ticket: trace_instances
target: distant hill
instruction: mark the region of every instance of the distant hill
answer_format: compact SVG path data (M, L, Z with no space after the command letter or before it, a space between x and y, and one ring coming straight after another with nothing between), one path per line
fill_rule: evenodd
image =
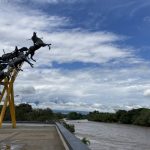
M86 115L90 112L86 111L82 111L68 110L53 110L55 109L51 110L55 113L58 113L67 114L71 112L76 112L81 114Z

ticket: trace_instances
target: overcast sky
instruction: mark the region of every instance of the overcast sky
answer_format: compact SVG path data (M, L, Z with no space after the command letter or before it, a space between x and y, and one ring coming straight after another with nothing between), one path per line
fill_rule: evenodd
M28 47L34 44L29 39L34 31L48 43L52 43L52 48L50 52L47 47L37 50L34 57L37 61L32 69L27 63L23 67L24 71L20 72L15 84L15 98L16 104L23 102L31 104L35 107L40 107L44 108L49 107L53 109L66 110L74 110L91 111L95 110L104 111L113 111L117 109L129 109L142 107L146 107L150 108L150 25L150 1L148 0L99 0L0 0L0 54L3 54L3 48L6 52L13 51L16 45L20 48L24 46Z

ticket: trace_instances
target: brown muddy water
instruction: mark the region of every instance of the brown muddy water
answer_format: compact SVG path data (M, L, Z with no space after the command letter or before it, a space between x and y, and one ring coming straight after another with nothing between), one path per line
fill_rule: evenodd
M86 121L67 121L70 123L75 125L75 131L76 129L75 135L80 138L86 137L86 138L90 140L90 149L95 150L150 150L150 127L144 127L129 125L116 124L104 123L100 123L88 121L84 120Z

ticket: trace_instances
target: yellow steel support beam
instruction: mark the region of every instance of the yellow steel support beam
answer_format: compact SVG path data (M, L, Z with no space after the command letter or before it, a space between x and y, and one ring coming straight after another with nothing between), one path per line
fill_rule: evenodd
M0 119L0 129L2 126L2 124L6 110L8 99L9 101L9 95L7 94L5 99L4 102L1 112ZM8 88L7 86L6 89Z
M15 128L16 127L16 123L15 112L14 99L13 95L14 97L13 90L13 86L12 88L13 84L8 85L10 86L7 92L9 93L9 104L11 117L12 123L12 127Z
M1 102L6 90L6 86L4 86L3 90L0 96L0 102Z
M8 105L9 105L10 113L11 114L12 126L14 128L16 128L16 119L15 112L14 97L14 90L13 85L16 78L19 72L20 71L18 71L15 69L13 69L9 68L10 75L11 77L9 81L8 80L6 77L3 82L1 80L0 83L2 85L4 85L2 92L0 96L0 102L4 99L3 105L2 108L0 115L0 128L2 127L2 123L4 118L7 106ZM17 68L21 68L22 64L21 65Z

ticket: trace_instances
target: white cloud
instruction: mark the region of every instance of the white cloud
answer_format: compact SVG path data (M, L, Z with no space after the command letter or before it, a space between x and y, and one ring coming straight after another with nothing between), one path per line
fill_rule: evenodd
M27 45L27 46L31 45L31 41L26 40L30 38L33 32L33 31L37 31L40 33L47 30L51 31L52 30L57 29L57 28L65 25L68 21L68 19L64 17L54 16L49 16L45 14L38 10L32 10L27 8L21 7L17 6L19 5L11 4L4 4L0 5L0 27L1 25L0 32L0 36L1 34L0 41L1 41L0 44L1 44L0 48L5 48L7 49L12 48L19 43L19 46L23 46Z
M52 33L49 35L44 35L46 41L50 41L47 39L51 39L52 44L52 49L51 54L47 55L45 55L49 53L46 50L41 53L39 52L37 56L38 58L39 56L39 61L42 62L42 58L45 57L44 62L44 63L52 61L57 61L58 63L67 62L72 62L77 61L87 63L99 63L99 64L107 62L113 59L130 57L130 53L128 48L117 47L119 46L115 44L112 44L117 41L120 37L116 35L109 33L101 32L95 33L85 32L79 31L74 32L69 31L71 32Z
M72 3L77 2L79 0L32 0L33 2L44 3L57 3L55 4L63 2ZM79 1L84 1L85 0L81 0Z
M40 107L51 107L55 109L65 109L88 110L112 110L117 104L121 107L140 105L140 106L144 105L150 106L150 102L143 95L143 91L150 88L149 79L150 72L148 70L147 66L141 60L136 58L132 53L132 49L128 47L121 47L116 42L125 38L112 33L104 32L91 32L80 30L62 30L61 27L66 26L69 22L69 18L56 16L49 16L38 10L32 10L28 8L23 8L18 5L10 3L9 5L4 4L0 6L0 48L12 51L15 45L24 46L28 46L32 45L32 41L27 41L26 39L30 38L33 31L37 31L39 37L44 37L44 41L52 43L52 50L48 52L48 48L43 48L36 52L35 58L37 59L37 63L35 63L35 68L31 69L26 64L24 67L24 72L20 72L15 84L15 93L20 95L16 98L17 102L29 102L33 104L38 101ZM73 71L73 70L46 69L46 68L39 69L39 65L51 65L52 60L59 63L79 61L86 63L94 63L106 65L104 69L96 68L91 68ZM121 62L119 61L126 61L123 63L138 64L137 68L116 69L115 63ZM113 59L116 60L114 64L107 66L109 61ZM145 68L140 65L144 64Z
M103 32L97 32L95 33L79 31L65 31L53 32L53 30L56 30L62 26L64 26L69 23L69 19L64 17L54 16L49 16L40 11L36 10L30 10L26 11L27 8L23 8L12 4L10 5L4 5L0 6L0 26L1 24L0 32L1 36L0 39L1 49L6 49L6 51L12 51L15 45L24 46L28 46L32 44L32 41L27 41L32 35L33 31L37 31L39 36L44 38L45 42L52 42L53 46L52 53L50 54L45 50L39 53L38 57L40 57L39 61L42 63L48 63L49 61L66 62L79 61L83 62L100 63L104 63L112 59L119 58L124 58L130 56L129 50L127 48L117 47L119 46L113 43L117 41L125 39L124 38L111 33Z
M144 92L144 96L148 96L149 98L150 94L150 89L146 89Z
M79 61L83 62L100 63L104 63L116 58L125 58L130 56L129 49L127 48L118 47L118 45L114 44L117 41L122 40L125 38L112 33L102 32L98 32L94 33L81 31L72 30L68 31L54 32L52 31L68 24L70 19L64 17L54 16L49 16L40 11L36 10L31 10L27 8L21 8L17 5L13 4L9 4L0 6L0 26L1 24L0 32L1 36L0 39L1 49L6 49L6 51L12 51L15 45L24 46L28 46L32 44L32 42L26 40L30 38L33 31L37 31L39 36L44 38L44 40L48 42L52 42L53 46L52 52L48 54L47 50L38 53L38 57L42 58L39 59L40 63L47 63L54 60L60 63L65 62ZM25 10L28 9L28 11ZM1 53L2 55L2 50Z
M137 104L140 107L150 107L150 102L147 98L143 96L143 91L150 88L150 83L148 83L149 79L147 78L150 74L150 72L146 71L139 67L140 68L121 69L117 70L105 69L98 69L100 70L92 69L87 69L72 71L62 71L58 69L46 69L40 70L34 69L30 72L25 69L26 73L22 73L19 77L16 82L16 86L19 87L25 86L32 85L35 90L36 95L28 95L22 94L21 100L23 99L24 102L35 103L33 102L39 101L40 102L39 106L45 107L50 106L54 109L58 108L61 109L72 110L73 108L76 110L90 110L111 111L118 109L129 109L132 105L132 108L137 108ZM142 74L148 74L144 79L139 78L144 75Z

